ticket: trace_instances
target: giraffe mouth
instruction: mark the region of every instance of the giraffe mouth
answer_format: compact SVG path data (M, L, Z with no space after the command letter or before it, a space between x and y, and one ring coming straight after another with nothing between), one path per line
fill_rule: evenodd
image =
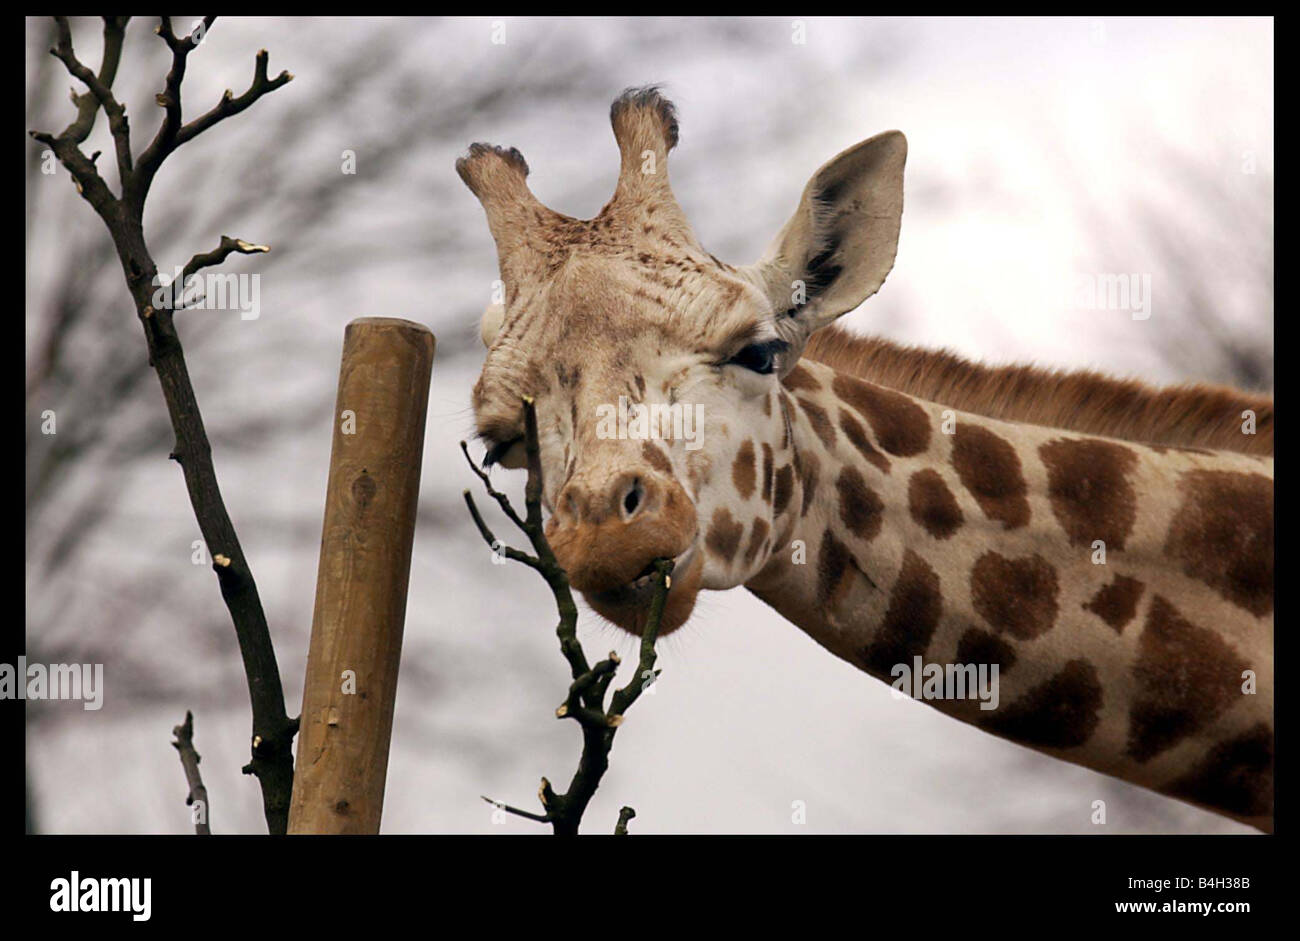
M597 612L621 628L639 636L644 629L654 591L652 580L654 570L652 562L630 582L612 588L583 592L585 598ZM703 556L694 543L675 558L671 582L659 628L659 636L663 636L679 628L689 617L699 590L703 566Z
M590 596L598 598L604 603L625 606L640 605L648 607L653 595L652 581L655 570L655 564L652 560L633 580L612 588L589 592ZM696 547L693 543L689 548L675 558L672 580L675 582L685 575L690 565L695 561Z

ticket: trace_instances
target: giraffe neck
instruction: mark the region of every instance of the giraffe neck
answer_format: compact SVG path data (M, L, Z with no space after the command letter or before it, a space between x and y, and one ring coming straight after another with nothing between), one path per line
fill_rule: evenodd
M806 362L786 377L778 394L790 424L796 487L773 526L777 538L770 561L746 586L832 652L886 682L901 687L917 663L937 665L951 681L929 691L954 696L955 664L998 666L996 709L971 698L925 698L942 711L994 734L1268 829L1272 811L1272 459L1225 453L1167 449L964 414Z

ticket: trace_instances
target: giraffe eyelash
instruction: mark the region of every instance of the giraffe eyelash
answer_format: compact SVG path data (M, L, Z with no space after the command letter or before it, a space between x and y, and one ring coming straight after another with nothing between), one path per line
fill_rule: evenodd
M722 365L736 365L762 375L770 374L775 371L777 357L789 349L789 344L780 338L772 339L747 344L722 363Z
M482 439L487 447L487 451L481 464L485 469L500 462L512 448L523 441L523 436L517 436L506 441L494 443L488 438Z

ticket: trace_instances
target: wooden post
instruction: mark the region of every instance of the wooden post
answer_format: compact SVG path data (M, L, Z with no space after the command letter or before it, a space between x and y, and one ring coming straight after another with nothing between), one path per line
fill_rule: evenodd
M407 595L431 371L436 339L426 327L400 318L361 318L347 324L342 354L311 639L309 650L288 833L293 834L378 833L382 810Z

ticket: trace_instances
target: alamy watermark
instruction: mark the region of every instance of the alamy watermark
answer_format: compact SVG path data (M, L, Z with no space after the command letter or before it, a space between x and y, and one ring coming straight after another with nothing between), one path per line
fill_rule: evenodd
M26 656L19 656L16 666L0 662L0 699L37 700L82 700L84 710L97 711L103 706L103 664L52 664L28 663Z
M1137 274L1119 273L1081 273L1070 276L1065 292L1065 305L1066 309L1121 311L1130 312L1133 320L1143 321L1150 318L1152 311L1152 276L1148 273Z
M596 411L597 419L596 434L599 439L663 440L683 440L686 450L699 450L702 446L701 436L704 424L704 406L700 404L691 405L681 403L667 404L657 403L648 405L629 401L626 396L620 396L616 404L606 403L598 405Z
M996 709L999 702L999 664L923 663L922 656L914 656L912 665L898 663L891 668L890 675L895 678L891 686L891 695L896 699L907 697L920 700L980 700L980 710L988 711Z
M151 916L151 877L120 878L102 877L82 877L79 871L72 870L69 877L51 880L50 910L54 912L129 912L135 922L148 921Z
M260 316L260 273L224 273L213 271L194 273L182 281L183 269L178 266L170 277L160 272L155 276L154 283L157 287L151 303L155 309L183 310L239 310L242 320L257 320Z

